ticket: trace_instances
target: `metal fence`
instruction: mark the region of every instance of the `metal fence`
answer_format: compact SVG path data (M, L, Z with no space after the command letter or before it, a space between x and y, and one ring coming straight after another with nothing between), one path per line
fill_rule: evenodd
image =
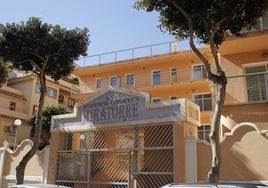
M87 56L83 58L76 62L79 66L84 67L95 65L98 65L110 63L122 61L135 59L138 58L148 57L156 55L160 55L172 53L180 51L181 52L190 50L190 48L188 40L181 40L177 41L174 41L166 42L155 44L143 46L121 50L110 52L99 54ZM205 45L203 45L198 45L198 47L201 47Z
M86 132L80 132L62 133L60 137L62 145L62 149L58 153L57 174L56 183L73 187L80 188L88 187L95 188L105 188L109 187L126 188L134 185L138 188L157 187L173 182L174 169L173 158L173 124L157 124L155 125L143 125L126 128L118 128L98 130L94 130Z
M79 66L83 67L95 65L99 65L103 64L116 62L128 60L139 58L148 57L156 55L160 55L172 53L180 51L180 52L185 51L191 50L188 40L178 40L176 41L166 42L155 44L132 48L109 52L100 54L92 55L87 56L80 59L76 62ZM260 19L259 27L255 29L252 29L250 32L259 31L264 31L262 30L268 29L268 15L267 13L262 17ZM206 45L197 43L197 47L200 48L205 46ZM244 32L249 32L249 31L248 30L244 30Z
M146 87L165 85L167 85L179 83L186 83L190 81L202 80L207 78L205 75L203 76L196 77L195 74L192 69L177 69L175 72L174 70L168 71L159 71L158 75L152 73L144 74L138 74L132 75L132 82L128 82L129 75L127 75L123 73L119 75L118 75L112 79L105 79L105 78L98 80L77 85L80 89L81 93L95 92L110 85L117 87L132 88L132 89ZM214 67L211 68L214 69Z
M228 82L226 92L225 104L248 103L268 101L268 72L260 72L256 73L244 74L232 76L227 76ZM194 77L192 69L184 69L182 70L177 70L176 74L172 74L171 72L161 72L160 81L158 84L153 84L152 76L151 74L141 75L135 75L135 80L133 84L127 84L125 75L118 76L117 85L114 86L136 89L144 87L179 84L182 83L191 84L191 81L201 81L207 80L206 78L197 80ZM111 85L110 80L102 80L102 87L100 88L96 88L96 82L92 82L80 85L81 92L84 93L92 92L96 92L102 88ZM207 84L208 89L215 87L211 82L204 83L205 88ZM177 96L178 99L181 96Z
M249 103L264 102L268 101L268 72L260 72L258 73L253 73L234 76L229 76L228 78L228 82L226 92L225 105L230 104Z

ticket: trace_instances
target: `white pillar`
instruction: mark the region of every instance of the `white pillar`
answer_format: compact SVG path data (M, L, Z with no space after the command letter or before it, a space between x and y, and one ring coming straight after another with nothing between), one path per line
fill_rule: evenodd
M8 145L8 144L5 140L4 145L4 147L0 148L0 188L2 187L3 174L4 170L5 158L6 152Z
M50 146L46 146L44 149L43 153L44 152L43 170L43 183L46 184L47 184L47 180L49 171L48 172L49 168L49 160L50 150Z
M193 135L193 130L191 127L189 130L190 136L185 140L186 144L186 182L189 183L193 183L197 182L197 147L196 149L197 140Z

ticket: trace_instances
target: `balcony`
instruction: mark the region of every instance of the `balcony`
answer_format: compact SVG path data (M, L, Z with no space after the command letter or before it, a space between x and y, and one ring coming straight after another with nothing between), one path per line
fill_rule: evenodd
M268 100L268 72L261 72L257 73L253 73L240 75L233 76L229 76L228 78L228 82L226 90L225 105L232 104L254 103L267 102Z
M118 75L112 82L107 79L102 79L97 85L97 82L91 82L84 84L77 85L80 87L81 94L94 93L101 89L111 85L118 87L122 87L140 90L143 90L147 88L156 89L164 89L168 87L181 88L179 89L202 87L207 87L210 92L214 86L207 80L205 75L199 74L201 75L194 74L193 70L187 69L183 70L177 70L175 74L171 72L161 72L159 76L155 81L154 85L153 74L134 75L133 84L131 81L128 85L125 75ZM234 104L252 103L267 102L268 100L268 72L259 72L261 73L242 74L244 75L227 76L228 82L226 90L225 105ZM99 88L96 88L98 84Z
M151 88L168 87L176 86L179 87L208 87L209 83L205 72L202 67L198 70L187 69L173 70L166 72L156 71L149 74L139 74L125 75L123 72L121 75L113 76L108 79L104 79L99 78L95 81L82 84L78 85L82 94L89 93L93 93L97 91L110 85L116 87L121 87L133 89ZM196 84L196 86L193 85Z

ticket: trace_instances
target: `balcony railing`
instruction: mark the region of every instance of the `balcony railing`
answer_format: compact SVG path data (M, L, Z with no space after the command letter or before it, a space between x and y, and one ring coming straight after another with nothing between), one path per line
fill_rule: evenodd
M228 78L228 82L226 92L225 104L232 104L247 103L264 102L268 101L268 72L259 72L261 73L242 74L244 75L229 76Z
M181 70L176 70L176 72L173 70L169 72L161 72L157 74L153 75L154 74L146 74L132 75L134 76L133 81L133 83L128 83L126 74L118 75L110 80L106 79L98 80L98 84L97 85L97 80L93 82L84 83L79 85L80 90L82 93L86 93L95 92L110 85L117 87L131 88L134 89L146 87L153 87L167 85L182 83L187 83L193 81L207 80L206 79L206 75L203 75L203 73L200 69L200 72L195 72L191 69L179 69Z
M230 104L252 103L257 102L263 102L268 101L268 72L260 72L262 73L245 74L227 77L228 81L225 100L225 105ZM207 79L203 79L199 76L199 80L195 78L193 71L189 69L183 70L177 70L176 74L172 74L171 72L161 72L160 76L160 80L159 84L153 84L153 78L151 74L139 75L135 75L134 84L126 84L126 79L125 75L118 75L116 85L118 87L130 88L135 89L140 89L144 87L154 87L166 85L184 84L188 84L190 88L193 82L208 81L203 83L208 87L209 92L213 86ZM80 84L79 86L81 93L89 93L96 92L101 89L110 85L110 80L102 80L101 84L101 88L96 88L96 82L91 82L84 84ZM181 96L177 96L178 99Z

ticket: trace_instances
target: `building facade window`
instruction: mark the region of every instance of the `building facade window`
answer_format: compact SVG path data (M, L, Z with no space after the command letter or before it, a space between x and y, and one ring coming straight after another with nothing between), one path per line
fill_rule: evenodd
M39 93L41 92L41 85L40 84L36 84L36 86L35 91Z
M112 86L117 87L118 85L118 80L117 76L112 76L114 77L110 77L110 86Z
M194 65L193 68L193 79L196 80L207 79L208 77L207 78L207 73L204 65Z
M212 109L212 98L210 93L206 93L204 94L195 94L194 97L194 102L198 105L200 106L200 111L211 111Z
M47 95L50 97L56 98L57 91L55 91L57 90L49 87L47 89Z
M134 85L134 74L127 74L126 77L126 85Z
M202 126L198 127L198 139L201 140L207 140L205 141L210 142L209 136L210 132L210 125L200 125Z
M10 102L9 110L14 111L16 110L16 102Z
M48 86L46 95L50 97L56 98L57 94L57 90L53 88L49 87ZM40 84L36 84L35 91L38 93L42 92L41 91L41 85Z
M171 83L176 83L177 81L177 72L176 68L172 68L170 69Z
M161 101L161 99L159 98L152 98L152 103L160 103Z
M58 98L58 102L59 104L63 104L64 102L64 96L60 94L59 94Z
M178 98L176 96L172 96L171 95L170 100L176 100Z
M156 70L158 71L153 71L152 74L152 85L159 85L161 82L161 74L160 70Z
M68 98L68 108L73 108L75 103L74 99L70 98Z
M102 88L102 78L97 78L96 81L96 88Z
M267 101L268 99L268 74L265 73L268 72L268 66L267 64L263 64L263 65L254 66L250 67L246 67L244 68L245 74L252 74L246 76L246 80L247 94L248 102L254 102Z

